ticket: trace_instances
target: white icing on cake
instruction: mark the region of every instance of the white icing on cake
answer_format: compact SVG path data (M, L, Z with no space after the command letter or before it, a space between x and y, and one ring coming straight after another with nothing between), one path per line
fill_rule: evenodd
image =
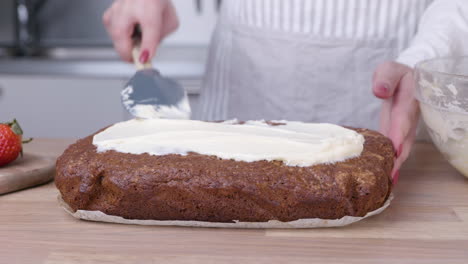
M286 125L271 126L262 121L248 121L242 125L233 125L232 122L214 123L191 120L147 119L135 119L118 123L95 135L93 139L93 143L99 152L114 150L122 153L159 155L176 154L185 155L189 152L194 152L206 155L213 155L223 159L230 159L249 162L264 160L270 161L277 160L291 166L309 166L322 163L332 163L359 156L363 149L364 137L355 131L331 124L319 124L285 121L272 121L285 124Z

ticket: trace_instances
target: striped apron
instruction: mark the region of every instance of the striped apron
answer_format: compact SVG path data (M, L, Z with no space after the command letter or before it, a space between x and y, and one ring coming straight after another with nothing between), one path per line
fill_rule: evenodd
M296 120L310 122L324 122L375 129L378 125L378 116L380 101L373 96L371 86L372 75L376 66L383 61L395 59L399 52L408 46L411 39L416 32L419 19L432 0L225 0L216 29L213 35L206 75L202 89L199 108L195 112L195 118L205 120L222 120L236 118L243 120L257 119L278 120Z

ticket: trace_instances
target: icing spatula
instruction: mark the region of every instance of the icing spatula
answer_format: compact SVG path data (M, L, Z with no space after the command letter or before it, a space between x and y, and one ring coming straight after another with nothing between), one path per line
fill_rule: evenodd
M121 93L121 98L123 106L135 117L148 119L149 118L186 119L190 119L191 111L187 94L184 88L174 80L162 76L157 70L153 68L150 62L144 64L140 63L139 59L141 38L142 34L139 26L136 26L132 37L134 46L132 52L133 61L137 69L136 73L129 81Z

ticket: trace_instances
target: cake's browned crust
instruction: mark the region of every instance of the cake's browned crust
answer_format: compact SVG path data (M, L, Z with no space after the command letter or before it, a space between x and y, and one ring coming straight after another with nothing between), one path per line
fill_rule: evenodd
M121 216L128 219L181 220L193 220L217 222L230 222L234 220L258 222L272 220L289 221L306 218L338 219L344 216L361 216L382 206L391 191L390 175L393 165L394 151L390 140L376 132L364 129L355 129L366 138L362 155L342 162L304 167L287 166L280 162L259 161L255 162L242 162L192 153L186 156L174 155L155 156L146 154L138 155L128 154L111 151L97 153L92 141L92 136L82 139L70 146L57 161L55 181L64 201L74 210L98 210L110 215Z

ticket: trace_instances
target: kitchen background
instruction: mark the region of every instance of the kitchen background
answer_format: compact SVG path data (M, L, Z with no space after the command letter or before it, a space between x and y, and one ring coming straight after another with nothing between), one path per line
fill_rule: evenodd
M107 125L130 118L120 103L120 91L135 71L133 65L122 62L112 48L112 44L101 22L102 13L114 0L0 0L0 122L18 118L27 137L82 137ZM217 12L220 4L220 0L173 0L178 12L181 26L178 31L167 39L158 51L153 63L162 74L178 80L188 91L193 109L197 107L199 91L204 69L210 37L216 21Z

